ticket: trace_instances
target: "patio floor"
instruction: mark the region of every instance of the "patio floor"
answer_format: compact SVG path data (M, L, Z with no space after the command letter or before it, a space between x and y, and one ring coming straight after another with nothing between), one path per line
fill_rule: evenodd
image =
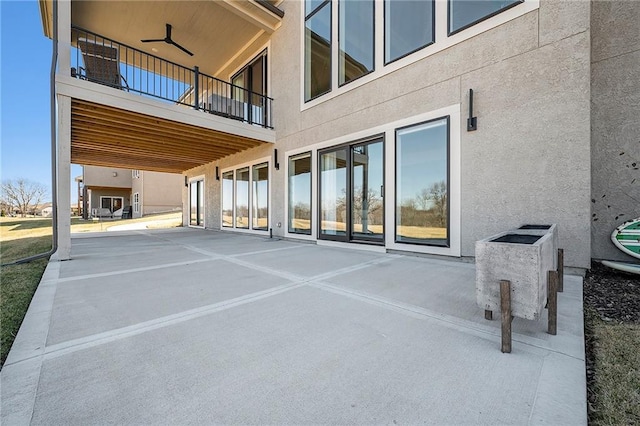
M71 262L50 262L2 372L2 424L387 424L406 423L453 424L587 424L581 277L565 275L564 292L559 294L558 335L546 334L546 318L538 322L514 319L512 354L500 353L500 321L486 321L475 300L475 269L474 264L331 247L222 232L178 229L74 236Z

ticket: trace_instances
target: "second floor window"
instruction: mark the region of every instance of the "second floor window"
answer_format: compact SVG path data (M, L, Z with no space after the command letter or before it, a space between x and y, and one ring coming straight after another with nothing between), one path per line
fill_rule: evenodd
M326 0L322 3L315 0L306 0L305 4L304 67L304 95L305 101L313 99L331 90L331 0Z
M449 35L467 28L504 10L523 2L525 0L449 0Z
M340 85L348 83L374 70L374 0L339 0L339 20L338 31L339 45L338 76Z
M435 5L433 0L416 1L412 0L385 0L384 7L385 42L385 65L431 44L435 41L434 9Z

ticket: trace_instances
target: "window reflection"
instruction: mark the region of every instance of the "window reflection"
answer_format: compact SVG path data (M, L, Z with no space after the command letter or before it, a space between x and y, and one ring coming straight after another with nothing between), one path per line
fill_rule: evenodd
M268 230L268 164L265 163L257 165L253 166L252 173L252 228L256 230Z
M434 42L434 27L433 20L434 4L433 0L418 1L414 0L385 0L385 64L389 63L428 45Z
M352 163L352 193L351 197L352 225L352 238L383 240L384 232L384 208L383 197L384 193L383 182L384 168L383 141L358 145L351 147Z
M311 234L311 153L307 153L296 156L290 157L288 169L289 179L288 189L289 219L288 229L290 233Z
M233 171L229 171L222 174L222 188L223 192L222 197L222 227L233 227L233 208L234 204L233 193L234 184L233 177Z
M372 71L374 67L374 0L339 0L339 59L338 63L339 71L339 84L341 85L349 82Z
M448 247L449 223L448 158L448 118L443 118L396 131L396 241L400 242L441 246Z
M234 218L236 228L249 228L249 167L236 170L236 206Z
M449 33L451 34L466 28L507 8L523 2L523 0L449 0Z
M330 91L331 89L331 2L329 1L312 12L312 15L307 16L305 24L305 99L307 101Z
M320 233L327 235L342 236L346 235L346 215L347 213L346 202L347 153L344 148L337 151L320 154L320 193L321 223Z

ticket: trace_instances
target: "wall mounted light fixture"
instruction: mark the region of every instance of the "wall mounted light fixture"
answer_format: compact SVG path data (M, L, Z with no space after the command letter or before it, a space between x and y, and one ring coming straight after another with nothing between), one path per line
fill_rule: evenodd
M219 182L220 178L219 172L219 168L217 165L215 168L215 176L216 180L218 180Z
M276 170L279 170L280 166L278 160L278 150L276 149L274 149L274 166Z
M185 188L186 187L188 187L188 178L185 174L184 179Z
M477 117L473 117L473 89L469 89L469 117L467 121L467 130L469 131L473 131L477 130Z
M113 177L117 177L118 176L117 172L114 172L112 173Z

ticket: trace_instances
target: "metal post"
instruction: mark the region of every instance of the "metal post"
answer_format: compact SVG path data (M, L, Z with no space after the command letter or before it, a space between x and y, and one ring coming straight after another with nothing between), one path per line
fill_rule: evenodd
M194 74L195 78L194 87L194 109L198 110L199 108L199 68L198 66L194 66Z

